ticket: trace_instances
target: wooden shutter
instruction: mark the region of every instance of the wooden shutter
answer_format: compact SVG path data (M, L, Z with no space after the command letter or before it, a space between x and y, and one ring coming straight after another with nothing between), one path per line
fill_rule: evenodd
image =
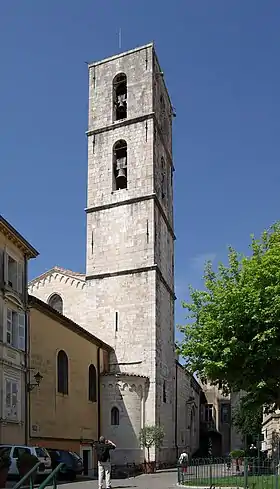
M24 289L23 284L23 276L24 266L22 262L18 262L17 269L17 289L18 293L22 294Z
M24 351L25 351L25 316L23 313L19 313L18 316L18 348Z
M5 384L5 412L6 416L9 416L11 407L12 399L12 383L10 380L6 379Z
M12 345L13 341L13 317L12 310L8 308L6 308L6 327L4 330L5 332L4 337L6 334L6 338L3 339L9 344Z
M4 250L0 249L0 287L1 289L4 285Z
M11 400L12 416L15 418L17 418L18 414L18 385L16 382L12 382L11 391Z
M4 341L4 302L0 297L0 341Z

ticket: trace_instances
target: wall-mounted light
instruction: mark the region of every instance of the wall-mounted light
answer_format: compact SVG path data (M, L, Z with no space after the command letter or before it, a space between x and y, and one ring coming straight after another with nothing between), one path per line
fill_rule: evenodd
M27 386L28 392L31 392L35 387L39 387L40 384L43 378L39 371L34 375L35 383L28 383Z

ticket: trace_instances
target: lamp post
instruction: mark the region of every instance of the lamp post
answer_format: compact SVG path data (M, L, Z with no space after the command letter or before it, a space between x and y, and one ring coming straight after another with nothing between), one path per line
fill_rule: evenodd
M39 371L34 375L35 382L33 383L31 382L27 384L27 388L28 392L31 392L35 387L39 387L41 382L43 378Z

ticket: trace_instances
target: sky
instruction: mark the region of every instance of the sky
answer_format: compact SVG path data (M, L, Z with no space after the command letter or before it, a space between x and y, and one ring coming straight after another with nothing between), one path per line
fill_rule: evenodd
M209 259L226 262L228 244L234 246L241 252L248 253L251 232L257 235L280 217L280 139L279 134L280 88L280 4L279 0L178 0L174 2L154 0L110 0L0 0L0 133L0 158L1 172L0 213L39 250L40 256L30 264L30 279L56 265L78 271L85 271L87 144L86 140L88 83L87 62L98 60L154 41L166 82L177 116L174 120L173 149L175 172L174 182L176 249L175 273L176 291L176 321L183 323L185 314L180 302L188 297L188 284L201 288L204 262ZM122 31L120 51L118 31Z

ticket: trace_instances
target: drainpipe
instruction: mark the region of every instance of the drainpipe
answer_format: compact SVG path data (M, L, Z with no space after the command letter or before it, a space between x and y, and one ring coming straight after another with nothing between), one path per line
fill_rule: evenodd
M30 422L30 407L28 387L29 377L29 363L30 341L29 313L28 310L28 260L25 254L24 261L24 269L23 286L25 314L25 343L24 364L25 370L24 377L25 387L24 385L25 393L24 391L25 407L25 444L27 445L29 444Z
M101 349L102 348L98 347L97 354L97 366L98 386L97 409L98 421L98 425L97 429L98 435L98 439L100 438L101 434L101 388L100 369L100 355Z
M176 462L178 459L178 446L177 433L178 415L178 380L178 363L176 359L175 362L175 440L176 458Z

